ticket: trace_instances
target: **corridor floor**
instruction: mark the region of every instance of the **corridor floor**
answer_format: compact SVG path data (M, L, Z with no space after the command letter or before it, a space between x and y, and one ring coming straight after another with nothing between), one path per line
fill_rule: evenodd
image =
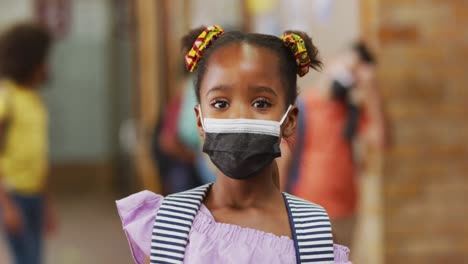
M128 245L124 234L122 230L120 220L115 208L114 198L110 195L96 195L85 195L57 199L56 204L59 217L59 226L57 232L48 239L46 247L46 251L45 264L57 264L61 263L74 264L105 264L109 263L118 264L129 264L133 263ZM0 240L0 263L10 263L4 240Z

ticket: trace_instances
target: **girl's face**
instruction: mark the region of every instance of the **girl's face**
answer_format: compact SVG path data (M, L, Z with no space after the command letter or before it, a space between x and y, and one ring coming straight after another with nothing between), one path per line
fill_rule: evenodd
M203 117L229 119L241 118L271 120L280 121L288 106L286 102L286 88L283 83L280 75L277 55L271 50L246 44L232 44L219 49L212 54L208 63L205 74L200 85L200 104ZM289 137L294 133L298 111L294 105L282 126L282 137ZM199 130L203 137L203 131L201 127L200 116L196 107Z

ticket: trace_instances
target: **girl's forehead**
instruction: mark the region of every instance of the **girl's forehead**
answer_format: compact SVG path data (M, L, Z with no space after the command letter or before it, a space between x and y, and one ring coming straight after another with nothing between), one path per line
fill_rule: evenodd
M263 47L259 47L254 45L242 43L235 43L237 44L227 45L214 51L207 62L207 67L201 82L200 89L200 94L206 94L211 90L217 87L236 87L235 91L245 94L253 87L268 87L274 91L278 96L284 96L284 88L279 70L279 60L273 50Z
M279 67L277 67L279 62L277 54L270 49L253 45L248 43L234 43L220 48L213 53L210 58L207 65L207 69L208 73L212 68L217 68L217 72L222 69L232 71L256 72L263 75L270 73L276 75Z

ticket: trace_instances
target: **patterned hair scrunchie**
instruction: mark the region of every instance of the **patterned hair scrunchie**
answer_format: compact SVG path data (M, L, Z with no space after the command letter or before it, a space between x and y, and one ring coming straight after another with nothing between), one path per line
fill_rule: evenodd
M208 47L220 36L225 32L221 27L217 25L213 25L208 27L198 36L193 45L190 51L186 54L185 59L185 63L187 68L190 72L194 71L199 60L201 59L203 51Z
M287 32L282 35L281 39L284 43L291 51L295 57L296 62L297 66L297 74L301 77L308 73L311 62L305 43L302 37L294 33Z

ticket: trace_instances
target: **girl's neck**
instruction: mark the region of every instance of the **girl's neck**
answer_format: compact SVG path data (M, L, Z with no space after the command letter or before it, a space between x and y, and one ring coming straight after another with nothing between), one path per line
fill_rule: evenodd
M251 178L240 180L233 179L219 173L217 181L212 187L208 198L210 206L217 208L222 208L226 207L234 209L242 209L255 207L258 208L263 207L275 200L281 195L280 191L274 183L273 176L273 167L271 164L258 174Z

